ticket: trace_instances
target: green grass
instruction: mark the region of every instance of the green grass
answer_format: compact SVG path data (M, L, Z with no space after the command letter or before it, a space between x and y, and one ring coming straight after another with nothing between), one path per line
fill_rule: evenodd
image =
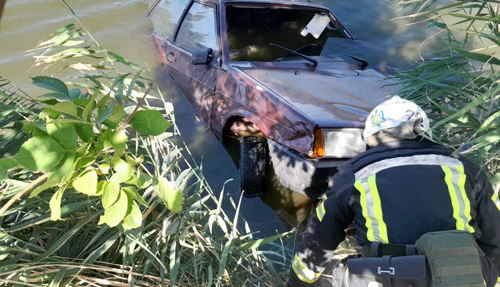
M396 75L402 86L400 91L401 95L424 106L429 113L435 139L463 154L482 167L490 177L497 190L500 179L499 173L500 135L498 128L500 121L499 103L500 33L499 29L500 17L498 13L500 1L449 1L444 5L434 0L426 1L402 1L401 5L413 6L413 14L407 17L428 23L428 28L437 29L436 37L429 40L441 42L445 48L425 55L424 59L413 67Z

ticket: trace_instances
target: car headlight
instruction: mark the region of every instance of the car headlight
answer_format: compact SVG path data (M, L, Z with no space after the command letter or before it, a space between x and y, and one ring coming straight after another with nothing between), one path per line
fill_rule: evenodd
M341 158L351 158L361 153L366 150L366 146L362 138L363 129L349 128L342 129L317 129L315 132L315 136L314 147L310 157Z

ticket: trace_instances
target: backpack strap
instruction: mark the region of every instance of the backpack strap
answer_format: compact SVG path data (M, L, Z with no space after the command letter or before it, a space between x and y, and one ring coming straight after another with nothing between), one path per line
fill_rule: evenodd
M378 269L378 274L381 276L383 287L391 287L391 276L395 275L395 269L394 267L390 267L390 263L392 256L388 255L389 256L383 256L382 259L381 265Z

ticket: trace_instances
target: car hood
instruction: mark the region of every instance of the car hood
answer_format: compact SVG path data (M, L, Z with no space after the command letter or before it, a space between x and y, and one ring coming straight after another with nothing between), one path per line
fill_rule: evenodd
M311 70L271 69L240 68L245 73L258 81L278 95L322 128L349 127L355 128L362 127L370 111L380 103L395 93L398 87L382 87L390 82L384 81L386 76L374 70L323 70Z

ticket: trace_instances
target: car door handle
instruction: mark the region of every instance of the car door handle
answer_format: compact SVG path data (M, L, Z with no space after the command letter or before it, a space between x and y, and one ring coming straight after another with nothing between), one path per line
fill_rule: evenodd
M169 53L166 58L168 62L172 63L172 62L176 61L176 58L175 58L173 53Z

